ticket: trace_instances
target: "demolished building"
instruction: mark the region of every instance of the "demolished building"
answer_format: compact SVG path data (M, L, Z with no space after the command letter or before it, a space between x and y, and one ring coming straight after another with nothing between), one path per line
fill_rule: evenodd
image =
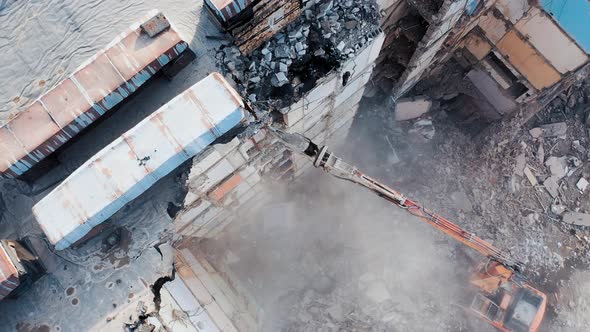
M579 30L585 20L578 14L588 10L586 2L572 4L565 2L543 1L538 2L498 0L482 1L467 0L463 1L382 1L387 13L383 25L388 37L378 64L379 75L375 78L385 92L391 91L395 100L412 89L421 78L435 76L440 86L431 90L432 97L449 103L464 104L474 103L484 118L489 121L499 119L518 110L527 109L522 121L526 121L575 81L584 77L587 71L589 49L587 37ZM449 76L453 76L445 66L451 61L457 63L459 74L453 81ZM404 53L394 42L408 46Z
M97 151L54 190L52 185L38 197L35 210L42 228L60 253L54 254L40 245L37 249L45 256L57 256L47 275L32 286L32 290L17 302L34 304L36 297L48 297L49 284L60 284L65 295L59 299L76 310L83 310L88 323L98 329L108 329L114 326L142 324L151 313L165 320L164 311L160 312L160 301L172 301L184 312L189 307L203 312L192 323L201 328L205 326L210 330L256 330L245 326L255 326L257 310L239 310L233 314L223 296L247 302L242 296L228 291L231 287L201 258L179 253L179 258L163 247L171 232L175 243L180 246L188 240L212 237L239 216L241 208L252 209L252 202L263 203L265 197L272 195L265 186L277 180L291 181L302 175L309 166L309 162L291 154L264 126L272 122L286 130L304 132L319 142L337 143L345 137L352 123L384 38L379 28L377 5L370 0L359 4L349 1L323 2L319 4L310 1L302 4L300 16L282 30L275 30L259 48L250 52L216 38L217 48L209 59L214 59L235 83L236 88L245 98L247 114L243 125L199 152L194 159L180 168L189 170L183 175L176 171L158 183L180 180L182 201L171 203L162 211L173 218L169 226L164 223L145 224L149 219L162 218L161 210L151 217L138 223L112 224L128 213L130 205L141 204L142 198L130 201L141 192L130 195L116 186L104 192L103 198L122 196L117 204L95 205L96 190L89 191L93 205L79 210L83 202L75 203L82 195L74 194L89 189L91 178L83 179L85 174L105 174L105 178L97 184L108 189L126 168L114 171L123 162L113 159L113 173L104 168L116 146L106 145L104 153ZM44 313L43 307L34 306L34 316L23 316L16 302L1 302L3 313L10 314L9 325L22 327L48 326L66 331L76 326L61 314L50 316ZM58 159L85 139L105 131L121 112L114 112L112 116L101 122L57 152ZM105 297L113 296L113 304L89 312L78 304ZM146 270L152 256L142 252L153 243L159 243L156 247L164 259ZM147 159L137 156L138 165L145 168L162 157L166 151L156 148ZM124 302L121 294L113 295L120 283L136 290ZM167 262L187 261L185 270L179 264L177 278L166 269ZM189 66L199 67L199 75L215 68L204 66L202 57ZM159 274L174 282L160 285L152 276L148 283L144 277ZM70 206L74 223L65 223L59 216ZM136 280L126 278L137 273L144 268L146 275ZM273 2L265 8L281 12L285 9ZM219 102L217 97L203 95L204 103ZM138 150L138 147L127 133L123 140ZM89 279L76 281L80 273L95 275ZM154 308L149 294L156 291L158 300ZM202 294L211 294L216 301L205 301ZM133 251L138 252L133 261L125 257ZM70 283L77 284L85 291L76 291L77 286L65 287ZM137 311L138 303L148 304L145 309ZM204 36L216 33L210 30L198 32ZM158 184L142 196L154 194ZM100 286L106 281L110 285L105 292ZM102 221L114 214L102 227L96 228ZM141 228L146 230L141 237L134 233ZM204 283L206 289L197 287L196 281ZM122 249L121 245L130 241L132 245ZM75 262L67 273L68 262ZM105 255L111 258L103 262Z
M214 266L194 249L193 243L217 236L232 222L238 222L244 211L254 209L272 195L267 186L277 181L292 181L303 175L311 165L307 160L292 154L264 126L271 122L289 132L300 132L320 144L334 145L342 142L350 129L366 87L384 79L383 90L397 99L412 89L416 83L453 54L471 70L468 76L485 97L490 95L490 89L504 97L486 101L500 114L509 114L516 106L542 96L588 61L585 49L570 38L554 20L540 12L549 9L522 3L523 12L512 18L502 6L505 1L345 1L206 1L206 10L201 4L194 9L198 14L207 10L214 14L200 19L215 21L216 26L200 24L190 45L199 57L189 67L195 77L185 81L203 80L208 73L220 70L244 99L245 123L219 140L208 142L191 160L163 179L176 185L172 189L182 197L166 196L167 206L158 205L153 217L139 216L140 224L126 223L136 214L126 212L139 204L152 204L151 195L162 188L156 185L134 203L131 198L112 209L114 215L98 237L88 238L60 254L70 260L91 262L79 269L86 279L74 280L65 278L66 272L56 273L58 277L38 284L62 295L58 301L80 313L80 301L100 298L108 305L93 312L84 311L84 317L94 329L118 329L122 324L132 329L144 324L169 327L179 320L183 321L183 329L205 331L257 330L257 325L264 314L223 266ZM63 313L48 318L43 308L34 306L29 315L18 314L18 308L3 303L11 324L29 327L46 325L66 331L75 329ZM565 60L545 48L542 40L523 37L531 26L546 26L577 56ZM99 149L86 158L96 163L103 155ZM131 253L116 249L131 240ZM76 236L57 248L64 249L82 237ZM157 110L165 101L157 100L147 106ZM34 296L50 296L47 290L35 290ZM188 88L179 84L174 92L178 94ZM88 248L104 247L99 255ZM182 250L174 251L166 242L171 242ZM41 220L49 215L37 208ZM85 227L84 233L90 232L93 227L77 222ZM32 295L22 303L34 303ZM162 156L164 151L154 151L154 156ZM42 223L46 226L54 222L52 218ZM140 167L147 161L137 157ZM101 183L113 181L106 176ZM175 260L175 272L169 271Z

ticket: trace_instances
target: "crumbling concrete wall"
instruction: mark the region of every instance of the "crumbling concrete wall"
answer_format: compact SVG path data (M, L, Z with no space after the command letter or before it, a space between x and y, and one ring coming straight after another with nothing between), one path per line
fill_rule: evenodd
M393 91L394 100L400 97L417 83L434 62L437 54L442 49L447 38L462 18L467 4L467 0L451 1L453 0L445 0L440 10L431 24L428 29L418 48L411 59L406 70L397 84Z
M451 44L465 57L466 65L478 67L489 75L497 84L499 88L510 93L515 100L520 103L528 102L538 97L539 93L560 82L565 75L574 72L588 62L588 56L575 40L543 9L525 0L499 0L487 2L480 14L473 17L469 23L465 24L461 37ZM523 88L510 90L518 84L522 84Z
M281 180L291 181L303 174L311 164L307 159L293 154L288 150L270 133L265 128L255 130L250 130L236 137L228 143L211 146L194 160L187 182L188 191L183 208L177 215L174 222L177 233L185 237L207 238L213 237L239 216L239 212L242 207L251 208L253 202L260 203L264 197L269 195L266 184ZM276 125L282 126L284 130L301 133L312 139L318 144L336 143L341 141L348 133L362 97L365 86L370 80L374 65L384 40L384 34L380 33L372 38L364 49L338 69L333 71L323 78L295 104L276 111Z

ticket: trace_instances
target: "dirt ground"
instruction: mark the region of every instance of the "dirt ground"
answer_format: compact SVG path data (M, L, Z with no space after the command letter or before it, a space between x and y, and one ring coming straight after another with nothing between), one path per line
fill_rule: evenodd
M485 327L465 316L453 304L461 304L467 293L466 283L469 267L465 257L476 257L470 251L360 189L315 171L296 185L283 189L286 194L277 196L263 209L235 223L217 239L201 244L211 259L231 271L256 300L262 311L265 330L386 331L485 331ZM549 308L543 331L588 331L588 250L590 237L587 229L565 223L550 207L559 203L569 211L590 211L587 193L580 192L575 185L582 176L588 177L588 158L582 149L572 149L572 142L578 140L583 148L589 143L586 125L586 84L568 91L543 111L511 142L493 136L484 149L474 144L480 123L460 123L454 118L453 109L439 107L424 118L433 121L433 127L417 126L416 121L395 122L391 113L380 98L365 99L346 144L333 149L365 171L482 237L526 264L526 277L549 297ZM553 199L541 184L552 173L543 163L552 156L577 157L581 162L561 183L559 199ZM566 137L532 138L528 130L540 125L566 120L568 128ZM534 187L518 169L522 155L539 183ZM568 103L573 94L577 104ZM545 149L539 157L539 145Z

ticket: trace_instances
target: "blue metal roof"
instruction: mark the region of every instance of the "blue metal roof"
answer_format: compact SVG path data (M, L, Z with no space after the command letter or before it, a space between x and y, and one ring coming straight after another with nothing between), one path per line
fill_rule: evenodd
M590 0L542 0L541 3L542 8L553 17L564 30L583 48L586 53L590 53Z

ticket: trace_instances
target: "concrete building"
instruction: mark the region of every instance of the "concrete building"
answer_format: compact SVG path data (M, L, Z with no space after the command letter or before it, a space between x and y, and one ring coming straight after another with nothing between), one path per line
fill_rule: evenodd
M589 6L587 2L547 1L534 2L523 0L470 0L450 1L380 1L385 18L381 23L387 36L382 54L378 61L381 84L384 91L392 91L393 98L397 99L404 95L421 79L433 73L451 59L457 61L463 68L469 81L478 92L470 94L488 119L497 119L538 101L542 104L556 96L563 86L567 86L577 77L583 76L588 64L589 40L583 32L590 28L586 15Z
M583 26L590 27L588 21L578 14L590 10L590 5L586 2L579 2L575 5L571 2L564 2L562 6L553 1L542 1L537 5L531 5L529 1L510 1L501 0L486 2L473 19L468 22L459 36L464 35L455 46L464 61L474 68L468 74L469 78L495 110L502 115L512 112L521 105L536 99L587 64L589 48L588 37L576 30Z

